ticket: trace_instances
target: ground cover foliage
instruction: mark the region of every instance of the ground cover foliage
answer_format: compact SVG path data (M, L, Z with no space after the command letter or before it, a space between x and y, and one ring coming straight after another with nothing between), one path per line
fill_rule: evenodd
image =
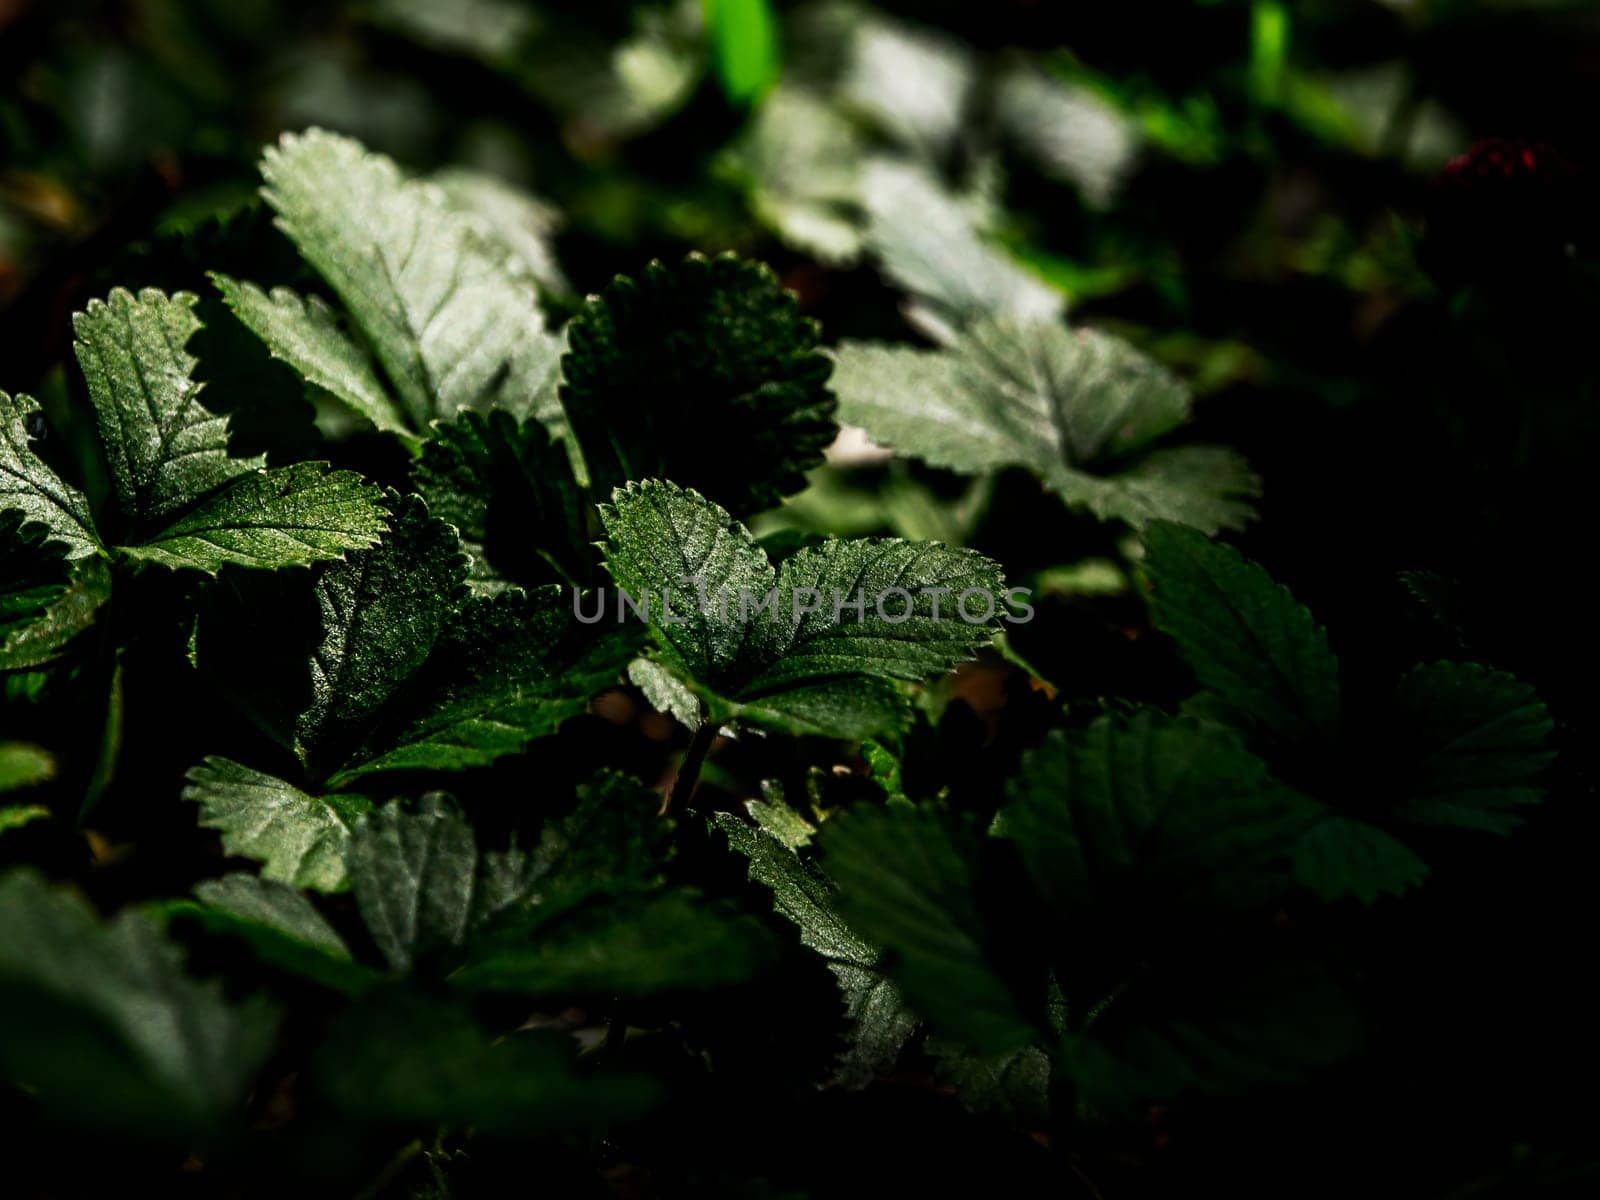
M1597 1171L1584 1089L1596 1062L1588 965L1595 625L1579 579L1595 422L1594 130L1573 99L1600 39L1586 5L1489 3L870 4L752 0L588 4L14 2L0 5L0 1097L8 1193L67 1197L130 1184L196 1195L818 1197L894 1193L1088 1196L1590 1193Z

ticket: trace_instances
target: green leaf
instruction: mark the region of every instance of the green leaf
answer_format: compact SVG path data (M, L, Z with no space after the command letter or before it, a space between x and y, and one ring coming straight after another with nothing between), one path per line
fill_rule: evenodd
M192 917L212 933L242 939L260 961L348 995L359 994L382 980L382 975L354 961L344 941L302 894L287 884L246 874L233 874L195 886L198 902L178 902L170 907L174 915Z
M1396 691L1393 733L1410 762L1403 783L1405 794L1396 815L1408 824L1475 829L1504 834L1521 824L1520 809L1542 801L1545 792L1538 780L1555 756L1548 740L1555 724L1534 689L1509 674L1475 664L1439 663L1415 667L1402 678Z
M1029 753L1008 789L1010 800L1000 815L1000 830L1015 844L1036 890L1071 925L1138 911L1189 908L1200 900L1225 900L1250 877L1270 877L1277 865L1287 869L1290 850L1316 811L1299 796L1270 778L1264 765L1225 732L1209 730L1192 721L1144 711L1127 718L1106 716L1080 731L1053 731L1041 747Z
M903 991L908 1003L934 1026L982 1053L1000 1053L1031 1042L1036 1033L985 953L986 936L973 891L973 870L935 813L910 807L876 808L858 806L826 822L820 837L825 871L839 885L841 909L851 928L885 949L884 969Z
M65 560L66 545L50 536L45 526L28 521L21 511L0 512L0 593L0 671L31 669L52 663L82 633L91 627L111 593L110 573L103 558L97 555Z
M847 1087L861 1087L891 1069L916 1026L898 991L881 968L879 950L853 932L836 911L836 888L814 865L804 862L792 848L766 829L752 827L729 812L714 815L711 824L725 835L731 848L748 860L748 877L772 890L774 910L798 927L802 943L817 953L837 979L852 1028L836 1076Z
M1257 1086L1299 1081L1310 1071L1340 1061L1358 1044L1360 1032L1350 1000L1321 970L1308 964L1210 956L1140 975L1095 1011L1090 1024L1069 1030L1061 1039L1059 1062L1082 1102L1099 1108L1126 1109L1193 1091L1232 1094Z
M429 515L422 501L412 497L396 502L389 534L373 549L354 553L323 568L315 583L321 630L310 660L311 702L295 722L295 744L303 762L316 769L332 769L344 764L388 703L425 662L464 595L466 564L453 528Z
M847 342L836 352L835 387L839 395L841 420L863 427L873 440L935 465L973 474L1018 465L1032 470L1069 504L1086 508L1098 517L1140 526L1157 519L1175 520L1207 531L1242 527L1253 515L1249 500L1258 493L1257 481L1234 451L1208 446L1160 447L1157 441L1187 421L1193 400L1188 388L1176 377L1120 339L1091 330L1072 330L1052 322L979 321L940 351Z
M370 805L363 797L348 795L313 796L280 779L251 769L226 758L213 756L188 772L184 799L200 804L200 825L221 832L224 852L260 861L262 878L322 891L340 890L346 885L345 856L352 824Z
M1050 1108L1051 1059L1043 1049L1030 1045L995 1055L976 1055L945 1039L930 1039L928 1049L937 1061L937 1073L940 1080L955 1087L964 1106L976 1113L997 1113L1019 1122L1035 1122L1048 1117Z
M637 280L620 276L568 324L569 351L563 360L562 402L586 458L591 481L601 496L629 481L662 476L699 489L738 515L769 507L804 486L803 472L819 464L836 433L833 396L826 384L832 364L818 349L818 329L766 266L725 255L710 260L693 254L673 268L653 261Z
M51 812L47 806L34 804L0 804L0 835L26 826L36 821L49 819ZM0 778L8 768L7 755L15 749L16 743L0 743ZM0 783L0 792L11 789Z
M0 875L0 1003L8 1017L0 1027L0 1071L25 1086L35 1100L57 1116L81 1124L176 1141L207 1135L242 1114L246 1089L271 1048L274 1030L272 1009L257 999L235 1007L224 1000L220 987L185 976L179 951L147 916L130 912L103 926L81 897L52 887L29 869Z
M37 401L25 395L12 396L0 390L0 512L18 511L25 521L40 524L51 539L65 547L66 557L75 559L95 554L101 546L91 518L88 501L81 491L66 483L35 453L31 443L44 429L42 411Z
M501 250L503 267L512 275L530 277L543 293L566 297L572 290L556 259L552 240L560 225L560 214L539 199L487 172L452 166L430 176L447 206L471 223L481 239Z
M413 487L424 497L433 515L455 526L475 559L473 573L475 580L509 580L532 585L555 579L581 583L593 576L593 550L586 531L587 503L572 473L566 446L534 418L519 423L511 414L498 408L487 413L463 412L450 422L437 422L412 473Z
M651 480L617 490L600 515L607 534L606 559L614 580L635 604L648 607L648 619L672 664L723 699L713 709L784 728L842 736L866 736L892 728L903 705L883 680L921 680L972 656L991 636L1004 582L996 565L974 552L894 539L833 542L796 551L776 570L745 527L704 497L674 484Z
M302 134L287 133L263 157L264 198L278 215L278 224L346 306L373 351L416 429L468 407L503 406L519 414L555 414L553 388L560 341L545 331L533 286L510 273L464 218L449 209L432 185L404 179L393 162L346 137L315 128Z
M629 682L640 689L647 703L658 712L668 714L685 726L692 734L702 723L701 704L693 690L664 665L646 657L638 657L628 665L627 674Z
M777 78L779 64L777 22L769 0L702 0L713 51L713 62L725 95L736 104L749 104L760 98Z
M513 917L474 947L466 964L450 975L451 982L468 990L535 996L591 995L632 997L687 990L708 990L745 981L772 962L772 948L764 932L755 922L684 888L626 896L605 904L579 906L552 920L536 909Z
M1429 871L1427 864L1403 842L1374 825L1330 812L1303 834L1293 849L1295 879L1324 901L1331 902L1350 896L1370 905L1386 894L1398 897L1422 883Z
M0 742L0 793L26 789L48 781L55 776L56 764L51 755L43 748L30 743L11 741Z
M1172 637L1200 683L1210 693L1208 709L1248 734L1277 742L1335 741L1341 720L1338 667L1324 631L1286 589L1235 550L1178 526L1164 523L1151 526L1145 533L1146 566L1152 589L1152 618L1157 627Z
M277 287L269 295L252 283L236 280L217 271L209 275L234 315L267 346L271 354L383 432L412 433L405 414L388 394L364 351L340 330L336 315L316 297L304 298L287 288Z
M394 971L408 971L424 958L459 948L490 918L525 895L528 885L526 856L516 852L480 854L471 828L453 805L434 792L413 809L394 802L356 821L347 849L347 867L357 906L376 944Z
M118 287L104 301L90 300L86 311L74 315L75 350L93 402L121 510L137 529L170 518L189 504L235 478L263 465L264 459L238 459L228 456L228 419L211 413L200 401L201 385L192 378L197 360L183 349L200 326L192 310L197 298L184 292L169 296L150 288L135 295Z
M248 473L219 490L140 544L119 547L129 556L175 569L194 569L214 576L224 565L267 568L307 565L373 546L386 529L384 513L377 500L377 489L352 472L331 470L326 463L302 462L286 467Z
M316 1089L342 1114L368 1121L432 1130L442 1125L465 1125L482 1134L521 1137L638 1118L660 1100L657 1086L642 1075L583 1075L574 1061L577 1049L569 1036L552 1031L490 1036L460 1005L411 993L380 994L351 1008L334 1026L312 1063L311 1078Z
M402 704L391 707L350 760L328 781L339 788L372 773L403 770L458 770L488 764L504 756L522 752L532 740L554 733L563 721L586 710L590 697L616 682L637 646L633 629L609 629L595 633L575 620L569 595L555 584L528 594L516 589L493 597L474 597L450 619Z
M862 202L868 213L867 247L887 277L916 298L908 315L914 323L940 341L952 341L963 327L987 318L1008 318L1021 323L1046 325L1059 319L1065 307L1064 297L1026 271L986 239L978 218L924 168L881 158L867 164L861 188Z

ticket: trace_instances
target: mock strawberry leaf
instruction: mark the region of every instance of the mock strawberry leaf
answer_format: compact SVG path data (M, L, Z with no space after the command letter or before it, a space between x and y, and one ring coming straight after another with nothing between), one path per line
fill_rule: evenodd
M67 559L67 545L50 537L45 526L26 521L21 511L0 512L0 620L0 671L38 668L58 659L81 633L91 627L110 594L110 575L104 560L96 555Z
M40 526L51 540L63 546L67 557L77 559L98 552L100 543L85 494L65 481L33 450L32 441L44 429L42 412L36 400L24 395L12 396L0 390L0 511L20 512L23 520Z

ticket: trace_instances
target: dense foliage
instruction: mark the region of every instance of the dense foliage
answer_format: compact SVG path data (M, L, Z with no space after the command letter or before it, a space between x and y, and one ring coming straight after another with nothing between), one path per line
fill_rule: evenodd
M0 3L0 1068L7 1194L72 1196L129 1186L204 1194L406 1196L1268 1195L1588 1193L1598 1172L1583 1092L1596 1059L1586 955L1596 627L1569 572L1594 439L1592 127L1560 102L1600 38L1583 6L1486 3L917 4L621 1ZM1490 74L1519 83L1497 111L1477 85Z

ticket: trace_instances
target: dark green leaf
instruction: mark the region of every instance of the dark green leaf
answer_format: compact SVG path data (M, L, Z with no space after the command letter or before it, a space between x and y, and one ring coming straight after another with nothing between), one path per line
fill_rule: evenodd
M600 496L626 482L661 476L701 490L737 515L760 510L804 486L803 472L819 464L835 434L834 399L826 386L831 364L817 348L818 330L765 266L726 256L708 260L694 254L674 268L653 262L638 280L619 277L569 323L569 350L563 361L562 402L585 455L591 480Z

